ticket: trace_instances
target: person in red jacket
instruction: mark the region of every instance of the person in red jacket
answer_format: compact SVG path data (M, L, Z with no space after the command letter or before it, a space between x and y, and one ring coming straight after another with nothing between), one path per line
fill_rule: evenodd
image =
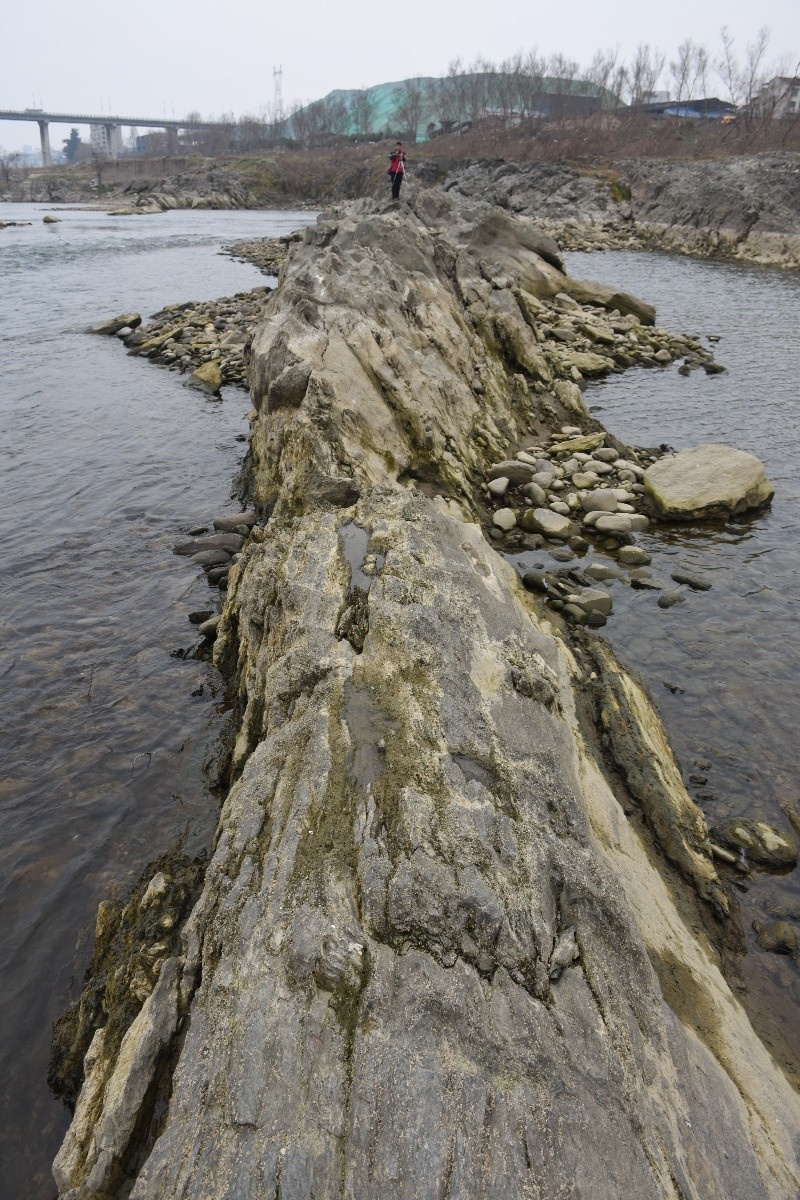
M388 173L391 179L392 185L392 201L399 201L400 189L404 177L406 157L402 144L398 140L392 153L389 157L390 161L389 169Z

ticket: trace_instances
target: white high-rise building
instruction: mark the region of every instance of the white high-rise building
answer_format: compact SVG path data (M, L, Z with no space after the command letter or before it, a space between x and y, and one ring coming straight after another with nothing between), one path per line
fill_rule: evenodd
M122 153L122 137L120 127L116 125L92 124L90 128L90 142L93 150L96 154L115 159Z

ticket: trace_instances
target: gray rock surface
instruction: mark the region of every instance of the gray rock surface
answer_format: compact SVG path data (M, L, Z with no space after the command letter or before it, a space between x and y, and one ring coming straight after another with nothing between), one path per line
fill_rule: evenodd
M649 246L705 256L727 256L790 267L800 267L800 156L795 152L772 152L717 160L680 161L643 158L623 160L593 172L559 164L505 164L478 162L454 169L444 182L450 192L489 200L509 210L534 216L557 240L562 249L620 248L627 246Z
M273 516L253 533L232 571L213 656L233 681L240 721L231 761L232 780L200 899L186 923L180 957L169 960L117 1056L104 1055L102 1031L95 1037L78 1108L57 1164L63 1200L130 1193L132 1200L229 1200L239 1196L360 1200L566 1196L785 1200L800 1183L794 1138L800 1119L798 1099L758 1039L699 927L698 904L722 914L728 906L706 847L706 823L686 792L659 719L646 695L604 648L567 647L480 530L473 483L525 432L515 394L520 349L534 330L486 278L512 279L534 300L564 291L564 277L535 251L530 225L424 193L390 214L361 205L323 220L290 253L269 322L255 338L251 490ZM639 806L655 843L626 819L622 800ZM356 494L332 499L325 482L348 478ZM152 1146L137 1154L137 1129L152 1128ZM680 873L659 874L659 845ZM433 478L439 495L408 483ZM478 399L472 385L476 365L484 382ZM592 703L598 726L578 714Z
M132 330L140 325L142 319L139 313L131 312L96 323L90 327L90 332L100 334L113 335L125 328Z
M779 830L765 822L744 817L728 819L717 824L712 831L714 839L726 846L742 851L754 862L767 867L780 868L791 866L797 863L799 851L797 839L789 832Z

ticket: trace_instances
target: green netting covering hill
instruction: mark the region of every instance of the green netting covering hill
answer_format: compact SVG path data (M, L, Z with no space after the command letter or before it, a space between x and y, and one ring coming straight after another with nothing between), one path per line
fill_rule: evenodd
M481 119L497 117L513 120L523 117L549 118L624 107L619 99L606 89L586 80L518 76L497 72L442 77L419 77L376 85L366 89L338 89L299 110L289 122L294 135L303 137L304 133L334 133L344 137L365 134L401 137L416 128L417 140L426 140L429 129L453 128Z

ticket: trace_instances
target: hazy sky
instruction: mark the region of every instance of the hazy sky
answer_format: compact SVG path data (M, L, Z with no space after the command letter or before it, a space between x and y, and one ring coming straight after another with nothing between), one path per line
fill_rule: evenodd
M659 47L670 57L684 38L706 43L714 55L718 52L720 24L726 23L741 53L763 24L771 28L770 60L786 57L795 70L800 48L800 0L673 0L663 3L621 3L617 0L557 0L539 4L517 0L405 0L390 9L374 0L285 0L139 0L132 6L101 4L94 0L0 0L3 51L0 72L0 108L44 107L51 110L102 111L125 115L181 117L193 109L207 116L256 112L273 99L273 67L282 66L284 101L315 99L336 87L357 87L416 75L443 74L452 58L472 61L478 54L495 61L535 46L544 55L560 51L586 65L597 49L618 47L628 57L640 41ZM37 126L0 123L0 144L8 149L39 141ZM54 149L69 131L63 126L50 130Z

